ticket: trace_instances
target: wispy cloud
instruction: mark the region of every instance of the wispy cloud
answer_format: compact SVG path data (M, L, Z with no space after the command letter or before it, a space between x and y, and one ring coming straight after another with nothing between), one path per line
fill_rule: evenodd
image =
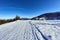
M24 9L24 8L12 7L0 7L0 9Z

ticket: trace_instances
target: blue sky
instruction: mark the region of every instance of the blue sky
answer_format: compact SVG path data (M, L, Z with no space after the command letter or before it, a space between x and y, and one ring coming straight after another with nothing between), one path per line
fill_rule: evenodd
M13 18L17 15L21 17L24 17L27 18L25 17L29 18L40 15L44 13L51 12L56 12L60 11L60 0L0 0L0 19L6 19Z

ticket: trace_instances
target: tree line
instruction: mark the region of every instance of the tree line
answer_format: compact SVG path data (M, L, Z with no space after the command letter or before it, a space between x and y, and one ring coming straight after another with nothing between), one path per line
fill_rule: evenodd
M6 23L12 22L18 20L20 20L20 17L18 16L14 17L16 18L4 20L0 20L0 25Z

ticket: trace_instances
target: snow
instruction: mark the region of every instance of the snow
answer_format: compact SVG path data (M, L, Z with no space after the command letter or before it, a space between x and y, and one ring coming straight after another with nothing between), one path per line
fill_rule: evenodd
M0 25L0 40L60 40L60 20L43 20L45 21L38 20L40 21L36 20L19 20L14 22L3 24L4 25Z

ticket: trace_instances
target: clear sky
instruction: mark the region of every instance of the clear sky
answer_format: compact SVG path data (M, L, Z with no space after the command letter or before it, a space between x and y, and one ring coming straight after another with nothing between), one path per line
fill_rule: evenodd
M60 0L0 0L0 19L3 18L8 18L6 19L11 18L12 18L16 16L17 15L21 17L24 17L27 18L25 17L29 18L40 15L44 13L51 12L55 12L60 11Z

